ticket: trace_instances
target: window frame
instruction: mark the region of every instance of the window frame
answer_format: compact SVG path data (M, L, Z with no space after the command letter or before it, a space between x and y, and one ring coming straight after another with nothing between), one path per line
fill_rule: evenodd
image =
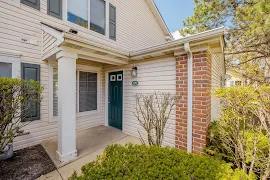
M105 34L102 34L90 29L90 23L91 19L90 14L91 5L90 1L92 0L88 0L88 28L85 28L77 24L73 23L69 21L68 20L68 14L67 16L68 10L68 5L67 1L69 0L63 0L62 5L63 6L62 13L63 20L70 26L75 28L81 31L88 33L90 32L91 34L99 36L104 38L105 36L106 38L112 40L109 37L109 8L110 4L109 0L103 0L105 3Z
M83 65L77 64L76 67L76 71L77 77L76 81L80 82L79 81L79 73L80 71L84 72L97 73L97 109L95 110L83 112L79 112L79 93L77 93L77 92L79 88L79 83L77 83L76 88L76 106L77 104L76 111L76 118L80 117L87 116L94 114L100 113L100 90L101 86L100 85L101 81L100 77L101 73L101 69L100 67L96 67ZM53 69L58 67L56 62L52 62L50 60L48 65L49 67L49 122L53 122L58 121L58 116L53 116Z
M7 63L11 63L12 65L12 78L19 78L20 80L21 76L21 64L20 57L21 55L19 54L7 52L1 52L0 50L0 62Z

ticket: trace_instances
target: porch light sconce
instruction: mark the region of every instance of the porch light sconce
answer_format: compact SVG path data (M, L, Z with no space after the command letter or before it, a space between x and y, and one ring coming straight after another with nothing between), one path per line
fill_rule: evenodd
M135 66L133 66L131 73L132 78L133 77L137 77L137 67Z

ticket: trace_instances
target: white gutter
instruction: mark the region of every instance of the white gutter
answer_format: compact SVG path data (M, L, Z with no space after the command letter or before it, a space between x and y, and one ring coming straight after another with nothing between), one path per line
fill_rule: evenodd
M158 51L163 49L177 47L182 45L186 43L189 43L195 41L199 41L204 40L210 38L216 37L224 35L225 29L224 27L219 27L221 28L218 28L203 32L189 36L181 38L180 39L168 42L146 48L144 48L140 50L132 51L130 52L130 56L132 57L145 54L150 53L154 51Z
M188 107L187 112L188 110L187 128L187 150L188 152L192 152L192 130L192 115L193 97L193 55L190 48L190 44L189 43L185 43L184 46L184 48L188 56L188 93L187 91L188 99Z

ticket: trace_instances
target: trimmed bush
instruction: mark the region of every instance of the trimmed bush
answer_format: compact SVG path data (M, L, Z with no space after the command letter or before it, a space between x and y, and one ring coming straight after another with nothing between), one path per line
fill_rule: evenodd
M106 148L102 156L98 156L97 160L82 167L82 173L79 177L75 171L70 180L112 179L165 179L197 180L232 179L240 179L245 180L252 179L240 170L232 170L230 164L212 157L196 155L192 154L169 147L163 148L155 146L137 145L128 144L124 146L118 145L113 145Z

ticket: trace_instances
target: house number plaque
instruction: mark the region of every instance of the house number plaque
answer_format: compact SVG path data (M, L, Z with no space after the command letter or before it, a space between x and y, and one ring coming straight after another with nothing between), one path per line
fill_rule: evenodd
M134 86L138 86L138 81L132 81L132 85Z

